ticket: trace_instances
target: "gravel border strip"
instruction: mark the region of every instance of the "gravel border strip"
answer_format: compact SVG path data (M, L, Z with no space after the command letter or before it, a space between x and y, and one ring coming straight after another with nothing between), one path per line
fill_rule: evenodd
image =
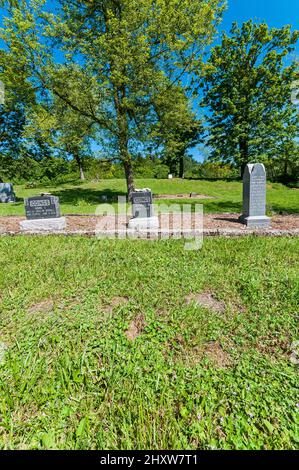
M124 239L127 238L131 239L133 238L154 240L161 239L173 239L178 238L191 239L201 235L201 231L192 230L186 231L177 230L163 231L159 230L143 231L139 231L128 230L123 232L109 231L81 230L67 231L40 232L28 232L26 233L10 231L0 233L0 237L13 236L47 236L51 235L70 236L80 236L106 238ZM244 230L222 229L203 229L203 237L226 237L228 238L250 236L265 237L299 237L299 229L286 230L264 229L255 230L253 229Z

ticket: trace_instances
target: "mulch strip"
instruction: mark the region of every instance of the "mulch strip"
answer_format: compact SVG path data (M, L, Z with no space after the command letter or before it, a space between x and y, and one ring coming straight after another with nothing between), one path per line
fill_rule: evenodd
M272 218L270 227L266 229L249 229L238 221L238 214L224 213L220 214L210 214L204 215L204 236L239 236L251 234L271 236L299 236L299 215L276 215ZM125 232L129 217L123 215L118 217L110 216L76 215L67 215L67 230L58 233L65 235L82 235L93 236L99 233L104 234L108 231L112 235L119 230ZM190 229L194 231L200 230L192 214L192 225L186 225L187 229L182 228L181 214L173 214L168 217L166 213L159 216L160 222L160 228L156 235L167 234L174 236L179 233L187 233ZM16 216L8 216L6 217L0 217L0 235L16 235L20 234L20 221L24 220L24 217ZM188 222L188 215L185 220Z

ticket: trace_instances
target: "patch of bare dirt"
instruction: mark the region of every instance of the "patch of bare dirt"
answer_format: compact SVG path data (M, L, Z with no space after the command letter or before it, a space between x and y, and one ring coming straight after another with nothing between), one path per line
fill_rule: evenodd
M264 355L268 355L275 359L288 356L289 348L289 337L282 338L278 336L272 335L264 336L258 337L255 347Z
M232 365L232 360L230 356L221 346L219 342L215 341L211 341L204 344L197 345L190 348L184 343L179 344L180 348L174 353L177 361L182 362L188 367L193 367L201 363L206 358L208 358L216 368L221 368L223 369Z
M112 298L109 304L110 305L108 305L101 307L101 309L104 313L108 314L112 314L112 313L114 310L116 308L127 303L129 299L126 297L117 296L113 298Z
M113 307L117 307L128 302L128 297L124 297L118 296L116 297L115 297L111 300L110 305Z
M54 308L54 303L52 299L47 299L37 304L33 305L28 309L28 313L31 314L43 313L43 314L52 312Z
M145 321L143 316L144 315L140 314L133 320L131 322L125 334L127 338L129 341L133 341L141 334L144 329L145 325Z
M210 342L205 345L205 355L212 361L215 366L221 368L225 368L231 365L231 359L229 354L223 350L219 342Z
M158 308L156 311L156 315L159 317L163 317L163 318L168 316L169 315L169 311L167 309L163 308Z
M194 303L199 306L213 311L219 313L223 313L226 308L225 303L216 299L213 293L209 292L203 292L205 293L197 294L191 294L186 297L186 300L187 304Z

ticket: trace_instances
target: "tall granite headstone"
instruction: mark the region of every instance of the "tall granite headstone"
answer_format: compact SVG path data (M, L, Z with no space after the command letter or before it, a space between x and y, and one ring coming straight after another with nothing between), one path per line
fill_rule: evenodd
M10 183L0 183L0 203L15 203L16 201L16 196L13 189L13 185Z
M59 202L59 198L51 195L42 195L25 199L25 205L26 219L20 223L21 229L23 231L35 232L44 231L49 232L58 230L62 230L66 228L66 219L61 216Z
M247 164L243 177L243 213L239 220L250 228L264 228L269 226L271 219L266 216L266 173L264 165L259 163L254 164Z
M129 222L129 228L139 229L148 228L158 228L159 224L158 217L154 216L153 202L153 198L152 193L150 189L142 189L140 190L135 190L132 194L132 212L133 218Z

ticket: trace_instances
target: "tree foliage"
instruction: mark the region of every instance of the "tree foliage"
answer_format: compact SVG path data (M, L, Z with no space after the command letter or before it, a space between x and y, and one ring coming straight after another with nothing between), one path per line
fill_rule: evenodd
M132 168L132 154L140 150L147 140L148 130L156 118L154 106L154 97L167 77L170 91L176 85L184 74L190 73L200 66L204 47L211 42L222 10L222 2L218 0L123 0L88 1L76 0L71 2L62 0L60 13L44 15L48 25L40 32L46 38L50 38L56 46L65 52L65 66L68 70L75 61L80 69L78 75L73 77L76 83L84 73L89 82L96 81L98 89L98 101L88 99L88 83L84 82L80 93L84 99L75 100L69 98L72 93L72 80L65 81L60 75L61 69L44 52L43 58L35 47L27 48L34 52L34 64L35 72L44 85L73 109L94 122L104 132L114 147L116 155L124 165L129 194L134 187ZM21 33L22 41L28 42L28 37Z
M236 164L242 168L251 161L262 161L267 162L273 159L290 163L298 158L298 143L295 139L298 135L298 109L291 99L292 87L298 76L298 65L294 62L286 66L286 58L293 49L298 39L299 31L292 32L290 25L280 29L270 28L265 24L258 24L248 21L241 28L235 23L232 28L230 36L223 34L221 44L213 48L203 79L204 95L203 105L208 105L210 112L207 116L208 128L208 145L213 148L212 157Z
M0 49L0 78L2 94L1 93L0 114L0 180L11 174L9 169L12 164L14 159L20 155L22 144L22 137L26 120L27 112L36 101L36 92L33 85L30 81L30 74L26 66L24 55L19 55L18 42L12 29L6 49ZM18 54L15 53L18 49Z
M158 118L158 122L154 127L153 136L157 146L162 148L163 161L169 166L170 172L182 178L184 176L185 164L188 149L195 146L200 140L202 129L201 121L197 117L191 106L190 100L188 99L182 86L172 86L170 90L166 85L158 92L154 98L154 105Z

